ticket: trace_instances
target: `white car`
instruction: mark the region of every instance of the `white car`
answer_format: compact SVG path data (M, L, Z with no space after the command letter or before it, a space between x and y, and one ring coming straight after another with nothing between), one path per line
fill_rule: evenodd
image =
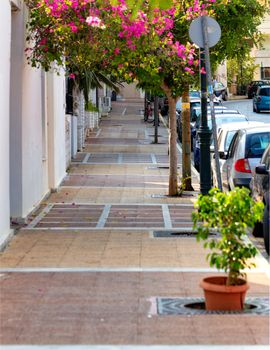
M218 146L219 160L220 170L222 174L224 164L226 160L226 158L230 144L235 134L239 129L265 125L261 122L249 121L243 121L239 123L225 124L221 125L217 136ZM214 146L212 142L210 149L213 154L211 161L212 175L212 181L214 187L218 187L216 164L214 150Z
M248 188L252 177L252 172L254 172L255 168L258 164L266 147L270 144L270 124L264 124L261 126L242 128L235 133L229 147L225 162L222 168L221 178L224 189L230 190L238 186L241 187L243 186Z

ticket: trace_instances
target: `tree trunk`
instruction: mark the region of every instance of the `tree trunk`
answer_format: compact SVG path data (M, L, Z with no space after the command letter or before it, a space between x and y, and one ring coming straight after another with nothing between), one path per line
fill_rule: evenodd
M168 192L169 196L174 196L178 194L178 184L177 161L177 139L176 116L176 98L172 97L171 90L166 85L162 85L163 89L168 99L169 109L169 188Z
M185 190L191 191L193 190L191 176L191 143L190 120L190 105L189 90L189 86L186 86L183 94L182 95L182 110L181 114L182 122L182 179Z

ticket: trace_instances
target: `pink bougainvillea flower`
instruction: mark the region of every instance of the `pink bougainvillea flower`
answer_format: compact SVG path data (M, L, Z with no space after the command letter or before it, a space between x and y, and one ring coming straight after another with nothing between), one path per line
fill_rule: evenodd
M70 80L71 79L75 79L75 75L76 74L72 73L70 74L69 75Z
M206 74L206 71L204 67L202 67L200 71L201 74Z
M102 23L101 19L96 16L89 16L86 18L86 22L89 26L93 27L102 28L100 29L105 29L105 25Z

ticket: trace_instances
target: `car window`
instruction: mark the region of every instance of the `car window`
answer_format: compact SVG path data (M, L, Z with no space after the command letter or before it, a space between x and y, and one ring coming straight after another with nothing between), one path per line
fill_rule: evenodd
M265 149L269 145L270 141L270 132L259 132L261 133L256 133L247 135L245 152L245 156L249 158L261 158Z
M258 90L258 94L261 96L270 96L270 88L261 88L259 92Z
M218 144L218 150L220 148L221 144L222 137L223 133L223 130L221 130L218 136L218 140L217 138Z
M268 146L268 148L266 152L264 153L261 163L266 165L266 168L269 169L270 169L270 146Z
M201 104L199 101L197 102L191 102L190 105L191 108L195 107L199 107Z
M234 136L236 132L236 130L231 130L233 131L228 131L228 133L227 133L224 145L224 151L228 151L229 147Z
M192 90L194 91L190 91L189 94L189 96L192 97L200 98L201 96L200 95L200 91Z
M235 152L236 147L238 142L239 136L238 132L237 134L236 132L235 135L233 137L228 150L228 158L232 158Z

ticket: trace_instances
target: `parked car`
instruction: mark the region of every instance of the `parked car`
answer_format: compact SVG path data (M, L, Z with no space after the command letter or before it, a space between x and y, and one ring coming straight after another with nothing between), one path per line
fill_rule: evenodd
M236 113L234 114L229 114L224 113L222 114L216 114L215 118L216 120L217 127L217 131L218 133L220 126L224 124L235 123L246 122L249 120L248 119L245 115ZM196 130L196 134L195 139L193 143L194 147L194 164L195 168L199 171L200 163L200 147L199 142L198 131L199 125L197 125ZM212 126L211 115L208 115L208 125L211 130Z
M195 98L191 97L190 100L190 109L191 111L193 107L200 106L201 104L201 99L197 97ZM182 107L182 98L181 98L177 101L176 106L176 111L179 113L181 113Z
M256 93L259 86L266 85L270 85L270 80L255 80L257 81L253 81L248 85L247 90L247 95L249 99L253 98Z
M195 90L191 90L189 94L190 100L190 109L192 110L193 107L199 107L201 104L201 95L200 91ZM178 113L181 113L182 107L182 98L181 98L177 101L176 105L176 109ZM215 97L213 103L214 101L214 105L220 105L221 103L220 99L219 99ZM208 98L207 102L210 103L210 99Z
M217 137L218 149L219 159L220 171L222 172L226 159L228 152L229 147L232 140L236 132L241 129L265 125L261 122L249 121L243 121L239 123L231 123L222 125L218 133ZM210 150L213 154L211 159L212 177L213 186L218 187L217 177L216 164L214 150L214 146L213 141L210 147Z
M221 175L222 177L222 182L224 189L230 190L237 186L242 186L249 187L252 176L252 170L254 173L255 166L259 163L263 153L270 142L270 124L264 124L263 126L248 128L244 128L237 131L232 140L226 157L226 161L223 166Z
M252 197L257 201L262 201L265 205L264 210L263 221L256 224L253 231L253 235L257 237L258 236L263 236L264 240L265 248L269 256L269 234L270 236L269 227L269 212L270 200L269 196L270 168L270 143L264 152L259 165L255 166L255 170L252 174L252 178L250 183L250 187L252 192Z
M257 91L253 98L253 111L259 113L260 113L261 110L265 110L270 111L270 85L263 85L259 87L258 87Z
M216 97L220 97L224 100L227 101L228 99L228 93L227 88L223 83L219 82L215 82L214 85L214 93Z
M190 118L191 134L192 142L194 138L196 133L196 128L200 121L201 111L201 105L199 104L200 105L195 105L191 107L190 112ZM178 138L181 143L182 141L182 122L181 111L179 114L177 111L177 128ZM227 110L227 108L223 106L215 104L214 107L215 113L223 113L220 111ZM210 105L208 105L207 109L209 114L211 112L210 109ZM235 111L235 113L240 113L237 111ZM192 148L193 150L193 145Z

